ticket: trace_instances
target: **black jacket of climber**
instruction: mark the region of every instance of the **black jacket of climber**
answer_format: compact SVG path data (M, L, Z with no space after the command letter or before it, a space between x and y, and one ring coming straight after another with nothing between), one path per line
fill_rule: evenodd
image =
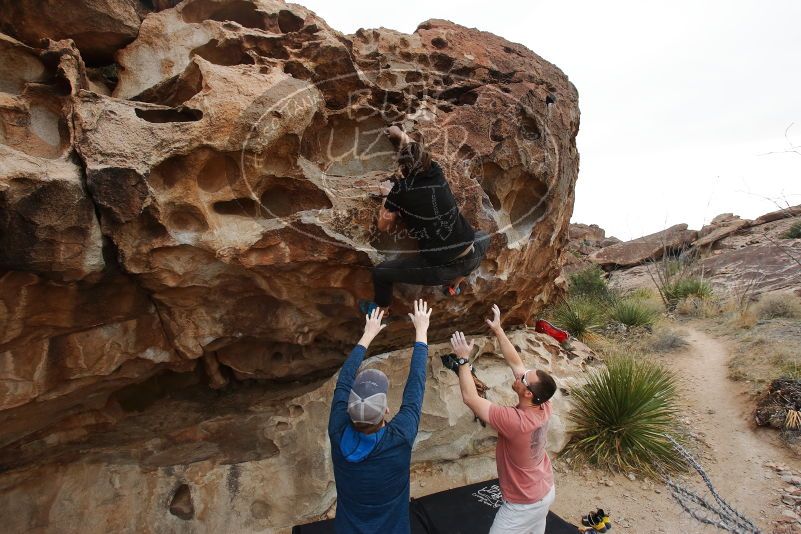
M410 236L418 240L420 253L433 264L444 264L461 254L474 240L475 231L460 212L452 192L439 164L433 161L428 171L424 171L397 181L388 195L384 207L389 211L398 213L402 218Z

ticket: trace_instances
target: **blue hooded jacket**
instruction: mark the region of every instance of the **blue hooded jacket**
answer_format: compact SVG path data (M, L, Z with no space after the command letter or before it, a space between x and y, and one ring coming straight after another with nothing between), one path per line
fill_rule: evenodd
M379 431L370 435L363 434L354 429L347 412L348 399L357 372L367 349L359 344L352 350L341 370L334 393L328 427L337 493L335 529L338 534L409 534L410 463L412 447L417 434L425 385L428 348L426 344L418 342L414 346L409 374L403 394L402 404L396 416Z

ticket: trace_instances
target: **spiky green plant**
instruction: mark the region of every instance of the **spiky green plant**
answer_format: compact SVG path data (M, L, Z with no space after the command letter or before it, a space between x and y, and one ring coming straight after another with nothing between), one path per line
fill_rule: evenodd
M558 304L551 310L550 317L556 325L567 330L573 336L582 340L603 325L605 312L605 304L598 299L582 296L580 297L569 297Z
M592 266L577 272L570 275L569 279L568 290L570 295L576 297L580 296L605 299L609 297L610 291L602 269L596 266Z
M599 467L616 470L637 471L647 474L655 474L659 469L678 470L684 465L665 435L679 437L676 379L670 371L650 361L638 360L625 355L609 360L606 367L590 375L586 384L570 391L576 407L567 415L576 425L575 437L568 446L567 453L572 458L586 461Z
M649 326L653 324L658 314L656 311L645 302L638 299L630 298L615 301L610 308L609 313L609 318L614 321L621 323L629 327L645 326Z
M674 305L685 298L692 296L702 299L710 298L713 293L712 289L708 282L700 278L689 276L676 279L671 281L662 288L664 295L668 302Z

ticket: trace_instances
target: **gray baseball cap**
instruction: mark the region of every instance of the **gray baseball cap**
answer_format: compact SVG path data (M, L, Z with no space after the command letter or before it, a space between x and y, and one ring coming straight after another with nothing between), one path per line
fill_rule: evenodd
M354 423L378 424L386 414L387 404L387 394L389 383L387 376L382 372L376 369L367 369L360 372L356 377L348 400L348 414Z

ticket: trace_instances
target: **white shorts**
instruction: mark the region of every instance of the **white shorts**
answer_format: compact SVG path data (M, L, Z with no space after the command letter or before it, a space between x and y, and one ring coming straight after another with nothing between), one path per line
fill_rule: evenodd
M545 534L546 520L550 505L555 501L555 486L542 499L534 504L515 504L504 501L503 505L498 509L489 534Z

